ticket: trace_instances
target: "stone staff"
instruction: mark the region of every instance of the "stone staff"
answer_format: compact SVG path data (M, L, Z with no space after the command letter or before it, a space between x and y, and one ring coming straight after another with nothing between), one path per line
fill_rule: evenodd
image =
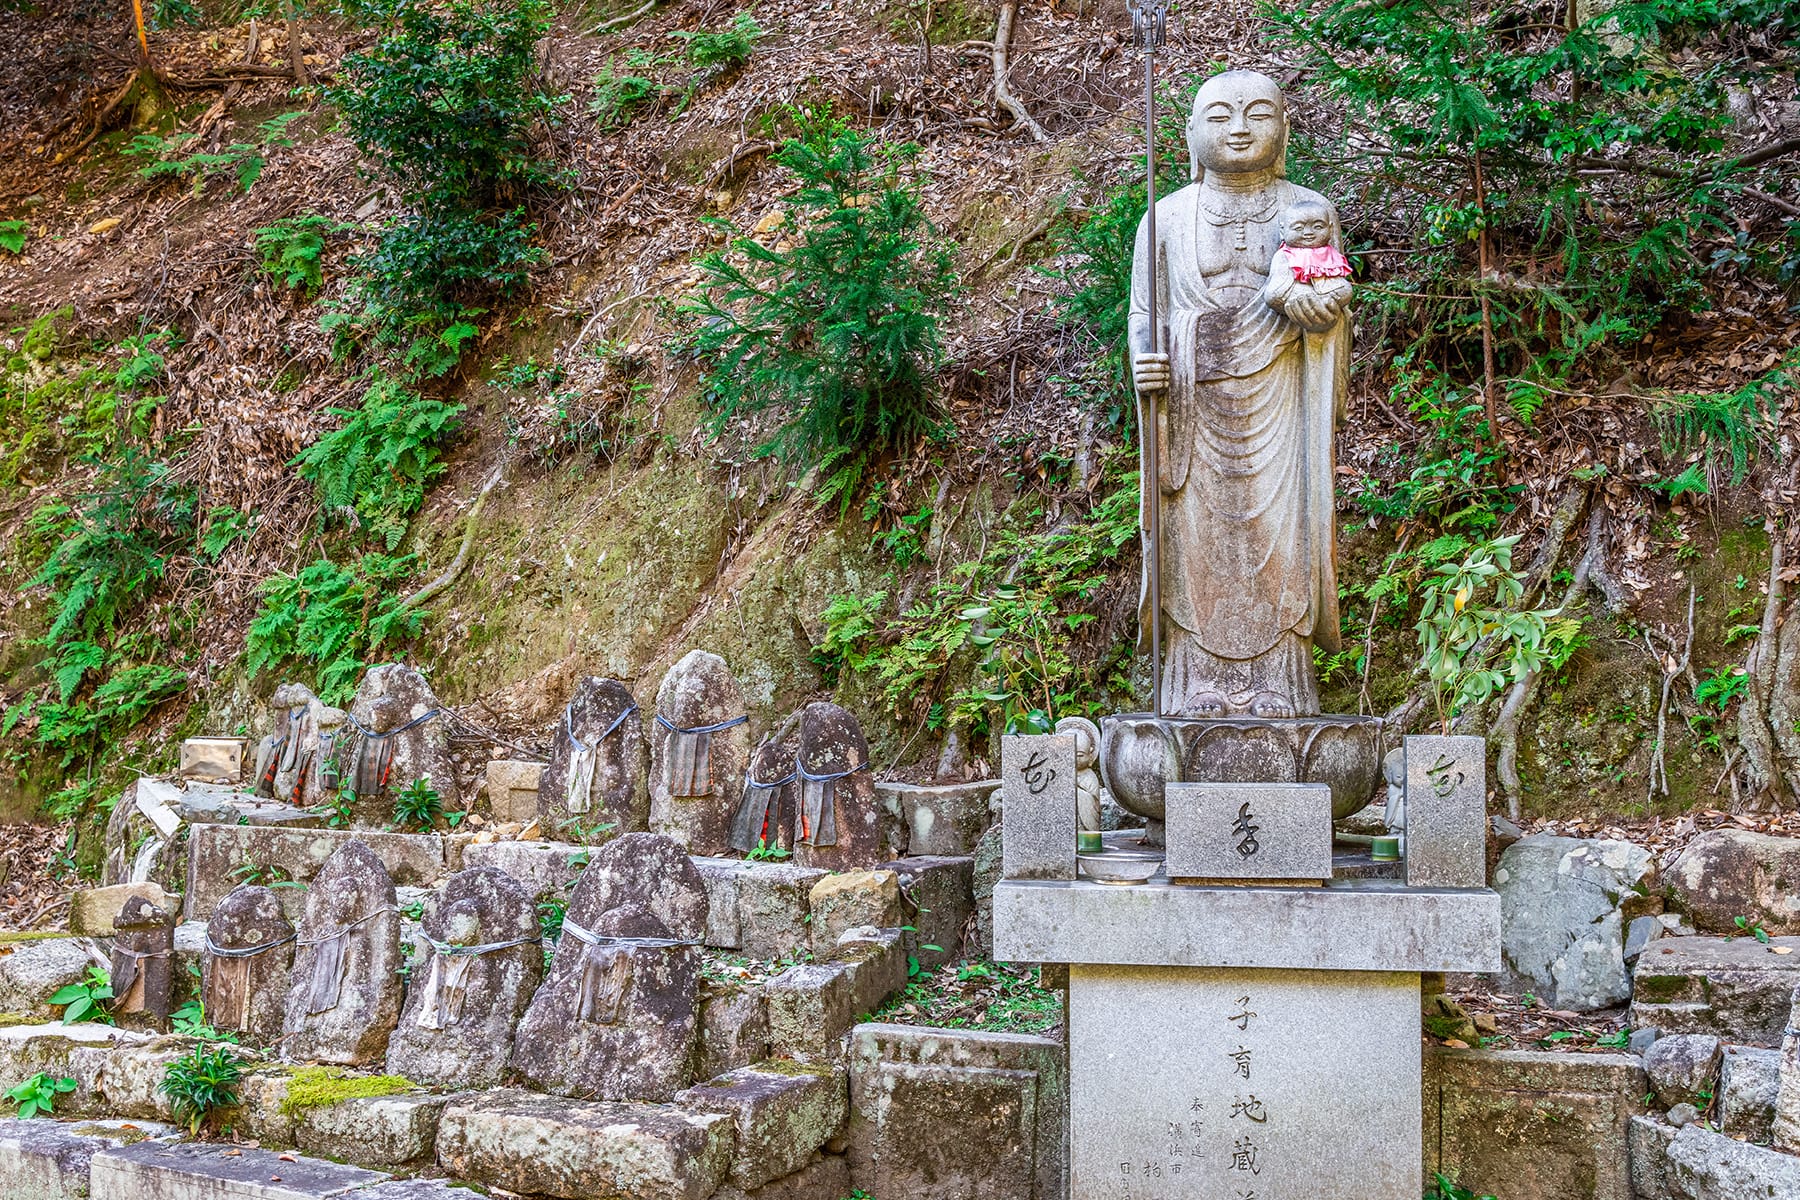
M1150 354L1161 353L1158 325L1155 245L1156 171L1154 74L1156 49L1165 42L1168 0L1126 0L1134 31L1144 51L1147 210L1146 219L1150 247L1150 299L1149 304ZM1149 554L1152 674L1152 715L1163 716L1161 571L1161 459L1158 396L1152 391L1145 428L1148 465L1140 464L1140 490L1145 493L1144 506Z

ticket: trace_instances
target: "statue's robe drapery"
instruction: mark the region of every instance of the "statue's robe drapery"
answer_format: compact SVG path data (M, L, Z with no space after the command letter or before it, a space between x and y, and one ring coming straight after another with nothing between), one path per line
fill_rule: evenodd
M1260 289L1279 239L1279 213L1296 200L1317 195L1280 177L1269 183L1269 201L1246 226L1248 252L1263 275L1255 285L1209 286L1200 265L1231 252L1239 226L1206 213L1197 183L1157 203L1158 309L1162 350L1170 356L1172 377L1159 424L1162 465L1162 605L1165 618L1164 707L1170 715L1189 716L1247 712L1253 702L1272 696L1285 700L1296 715L1320 711L1310 646L1337 649L1339 628L1334 563L1334 432L1346 391L1350 319L1347 311L1327 332L1311 333L1267 304ZM1139 226L1130 306L1137 352L1145 351L1139 331L1147 331L1149 291L1146 229ZM1144 642L1148 642L1150 552L1147 541L1140 613ZM1146 532L1150 490L1144 487Z

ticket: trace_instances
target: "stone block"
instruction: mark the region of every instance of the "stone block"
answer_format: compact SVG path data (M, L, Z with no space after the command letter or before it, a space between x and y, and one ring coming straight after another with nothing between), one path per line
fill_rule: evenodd
M1771 1142L1780 1082L1780 1051L1738 1046L1729 1046L1723 1054L1716 1108L1719 1125L1725 1133L1759 1143Z
M1072 735L1005 735L1002 739L1003 836L1002 849L1002 876L1009 880L1073 880L1076 876L1076 784L1075 739Z
M870 1195L915 1200L1060 1200L1069 1194L1066 1180L1067 1060L1063 1044L1048 1038L866 1023L855 1028L851 1040L850 1120L846 1154L855 1186Z
M1494 884L1502 903L1503 951L1508 971L1520 990L1532 990L1555 1008L1581 1011L1615 1006L1628 999L1631 984L1624 960L1625 906L1637 898L1654 868L1649 851L1630 842L1533 835L1508 846L1495 869Z
M574 1200L706 1200L725 1181L732 1159L734 1121L724 1114L688 1112L666 1105L574 1101L515 1090L503 1090L455 1098L445 1109L438 1133L438 1162L456 1178L480 1180L512 1192Z
M83 1083L79 1095L86 1106L113 1117L155 1121L174 1121L173 1103L160 1086L171 1063L189 1053L195 1044L186 1039L170 1037L110 1047L94 1045L74 1047L69 1056L69 1074Z
M756 862L710 857L696 857L692 860L705 882L708 899L706 944L718 948L737 950L751 958L776 959L800 953L810 945L810 890L828 874L823 869L802 867L790 863Z
M82 981L89 967L100 965L81 942L74 938L53 937L18 941L0 945L0 1012L47 1020L60 1014L60 1009L49 1004L48 997L62 987Z
M907 939L909 952L916 956L922 968L931 970L963 958L963 936L974 908L973 889L973 857L927 856L898 859L882 865L897 874L908 925L914 926Z
M57 1097L56 1110L59 1115L93 1109L96 1097L92 1084L97 1078L106 1048L116 1045L143 1045L151 1039L146 1035L95 1023L68 1025L48 1023L0 1027L0 1091L9 1089L41 1073L57 1078L75 1077L82 1086L75 1093ZM77 1051L97 1050L101 1057L84 1056L78 1061L82 1074L78 1074Z
M1629 1124L1649 1086L1637 1058L1618 1054L1577 1055L1540 1051L1445 1050L1437 1053L1439 1170L1478 1195L1487 1192L1510 1197L1553 1197L1557 1200L1632 1200L1627 1148Z
M997 779L947 784L913 784L877 781L875 794L885 809L899 820L907 832L906 853L910 856L969 856L993 820L992 800L1002 783Z
M977 846L973 858L972 892L976 911L976 944L973 948L975 953L991 957L993 950L993 898L995 888L1001 878L1003 863L1002 845L1003 830L1001 825L997 824L987 829Z
M1322 882L1332 876L1331 793L1325 784L1171 783L1165 787L1165 872L1169 877L1196 881L1270 881Z
M1500 903L1494 892L1482 890L1419 890L1377 880L1342 881L1320 888L1262 887L1187 887L1156 883L1125 887L1086 882L1066 883L1004 880L994 887L994 958L999 961L1128 965L1281 967L1312 970L1439 971L1490 972L1499 969Z
M847 1159L842 1154L816 1154L807 1167L749 1192L727 1183L709 1200L844 1200L852 1195L854 1188Z
M767 1004L771 1052L807 1063L837 1057L844 1037L857 1022L875 1011L886 998L906 986L906 955L899 930L883 930L878 940L850 943L839 947L833 960L791 967L764 985L763 992Z
M592 848L558 842L540 841L497 841L469 845L462 852L462 868L490 867L503 871L517 880L538 899L554 898L567 901L574 884L592 853Z
M1169 1179L1172 1195L1209 1195L1211 1178L1190 1179L1200 1169L1237 1181L1252 1179L1258 1192L1274 1196L1316 1195L1351 1200L1416 1200L1421 1150L1419 980L1410 972L1307 972L1245 969L1070 966L1067 1021L1070 1061L1071 1195L1100 1196L1115 1189L1126 1161L1136 1176ZM1355 1021L1357 1054L1345 1054L1340 1029Z
M261 1149L209 1143L147 1142L95 1152L91 1161L91 1200L318 1200L342 1195L389 1178L381 1172Z
M96 1152L126 1144L139 1136L135 1131L113 1127L110 1132L100 1125L73 1126L52 1120L0 1118L0 1200L86 1200L89 1194L90 1161Z
M204 921L224 895L244 880L234 873L247 864L265 868L279 868L293 881L310 883L333 853L352 840L361 841L375 854L397 885L432 886L457 867L450 864L469 839L435 834L407 834L366 830L296 829L279 827L208 824L194 826L190 835L184 916ZM280 889L284 904L294 903L296 916L305 894L297 889ZM459 852L451 854L452 841Z
M179 771L181 778L217 783L235 784L243 778L247 739L240 737L196 737L184 739L180 749Z
M1668 898L1672 907L1689 916L1701 933L1730 934L1736 932L1735 919L1741 916L1759 923L1772 935L1800 934L1800 838L1769 835L1736 828L1705 831L1691 840L1667 872Z
M1629 1176L1632 1200L1677 1200L1667 1178L1667 1147L1678 1132L1677 1128L1647 1116L1635 1116L1630 1119L1628 1131Z
M1405 792L1405 873L1408 886L1474 888L1485 887L1486 805L1485 738L1470 736L1408 735L1405 740L1406 779Z
M850 930L867 927L882 929L899 927L907 923L902 919L899 876L891 870L860 870L827 875L814 884L809 894L811 944L815 958L824 959L832 956L842 935Z
M1753 938L1661 938L1642 953L1632 983L1632 1005L1628 1022L1634 1027L1654 1026L1666 1033L1710 1033L1729 1042L1771 1048L1779 1046L1788 1021L1791 994L1800 981L1800 953L1776 954ZM1772 946L1800 949L1800 937L1772 938Z
M293 1142L302 1150L334 1159L368 1165L397 1166L434 1162L437 1128L448 1097L425 1095L396 1095L381 1097L355 1098L301 1110L293 1119Z
M539 762L493 758L486 765L486 793L494 819L501 823L530 823L538 818L538 787L547 764Z
M1680 1200L1783 1200L1800 1195L1800 1157L1741 1142L1693 1124L1682 1127L1667 1146L1665 1176L1672 1194Z
M113 885L109 887L76 890L70 893L68 928L71 935L110 938L115 934L114 919L119 916L127 900L137 896L165 911L172 911L180 900L179 896L171 897L160 885L144 882Z
M731 1117L736 1131L736 1150L730 1177L736 1187L752 1190L804 1168L819 1149L838 1136L846 1120L848 1108L847 1075L842 1069L801 1067L779 1060L739 1068L676 1094L674 1102L691 1111L721 1113Z
M760 988L742 985L727 985L705 982L700 999L699 1032L694 1079L709 1079L765 1059L769 1054L770 1038L766 999Z
M1658 1105L1665 1110L1683 1102L1704 1109L1707 1105L1706 1097L1716 1092L1721 1060L1721 1043L1717 1037L1704 1034L1678 1034L1660 1037L1643 1053L1642 1062Z

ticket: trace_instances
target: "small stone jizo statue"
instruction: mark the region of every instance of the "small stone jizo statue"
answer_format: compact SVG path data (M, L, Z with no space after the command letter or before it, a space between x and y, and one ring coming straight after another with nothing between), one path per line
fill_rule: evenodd
M1080 831L1097 832L1102 830L1102 809L1105 790L1097 767L1100 736L1098 728L1092 721L1084 717L1072 716L1057 720L1055 733L1072 735L1075 739L1077 826Z

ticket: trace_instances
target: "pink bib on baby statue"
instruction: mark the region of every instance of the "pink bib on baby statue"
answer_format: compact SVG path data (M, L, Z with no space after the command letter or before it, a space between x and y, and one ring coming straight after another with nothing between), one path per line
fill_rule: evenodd
M1325 278L1350 277L1352 271L1344 255L1336 247L1327 246L1304 248L1296 248L1283 244L1282 249L1288 257L1296 283L1308 283Z

